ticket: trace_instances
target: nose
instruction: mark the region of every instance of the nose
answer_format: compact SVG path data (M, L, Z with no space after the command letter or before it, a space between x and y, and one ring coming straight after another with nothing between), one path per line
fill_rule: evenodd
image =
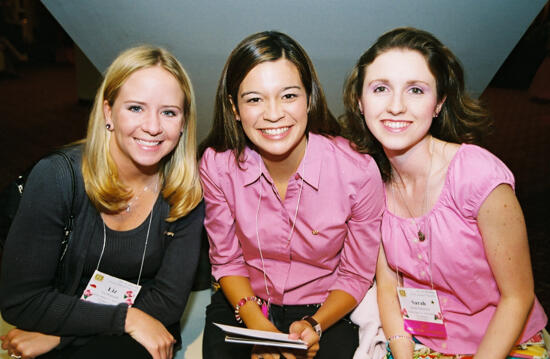
M142 129L149 134L153 136L157 135L162 132L161 120L160 116L162 116L158 113L150 112L145 117L142 125Z
M394 93L393 95L392 93L391 99L388 105L387 111L392 114L398 114L406 111L406 105L402 97L402 94L398 93Z
M266 102L266 106L264 112L264 119L270 122L276 122L283 118L285 115L281 104L279 101L273 100L275 101L268 101Z

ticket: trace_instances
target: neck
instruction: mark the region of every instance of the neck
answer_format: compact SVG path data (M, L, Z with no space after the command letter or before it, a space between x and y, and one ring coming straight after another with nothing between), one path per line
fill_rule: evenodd
M393 177L392 181L398 183L402 180L404 184L420 181L424 182L427 175L428 175L427 170L432 160L433 152L433 137L429 134L414 146L403 151L396 151L386 150L385 152L391 164L393 171Z
M277 182L286 182L297 170L305 154L307 143L305 134L304 136L297 146L292 149L289 153L282 156L273 156L260 152L263 161L273 180Z
M146 168L146 169L134 167L122 166L117 166L118 176L121 182L125 185L134 188L138 188L146 186L150 186L154 184L158 181L159 175L159 171L157 167L153 168Z

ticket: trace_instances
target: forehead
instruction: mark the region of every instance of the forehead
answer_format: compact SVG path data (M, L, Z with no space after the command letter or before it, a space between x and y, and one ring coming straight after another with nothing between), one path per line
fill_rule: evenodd
M423 55L418 51L407 49L390 49L377 56L373 62L366 67L365 75L365 79L371 81L377 79L411 81L418 80L435 84L436 80L430 70L427 62Z
M164 88L169 91L182 92L180 84L176 78L169 72L160 66L150 66L152 67L147 67L137 70L127 77L121 87L121 91L141 90L145 88Z
M249 87L266 87L264 88L282 86L298 86L303 87L299 72L296 66L290 61L284 58L282 58L275 61L266 61L259 64L252 68L244 78L239 87L239 92L251 90Z

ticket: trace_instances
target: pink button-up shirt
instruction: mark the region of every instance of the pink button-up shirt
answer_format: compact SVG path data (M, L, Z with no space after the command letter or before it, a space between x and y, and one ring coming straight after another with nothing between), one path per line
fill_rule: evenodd
M296 174L289 179L286 195L283 202L270 175L257 152L246 147L239 169L232 151L216 152L210 148L205 151L200 164L200 173L206 205L205 227L208 233L213 276L217 279L226 276L243 276L249 278L255 295L267 298L259 246L262 252L268 287L273 304L288 305L323 303L330 290L342 290L350 294L359 302L372 283L380 240L380 223L384 206L383 185L377 166L370 156L357 153L349 147L349 142L341 138L328 138L310 133L306 153ZM292 223L298 206L296 222L292 235Z
M513 175L501 161L489 152L477 146L464 144L460 148L449 165L445 182L438 200L430 212L419 218L415 218L416 225L412 220L396 216L388 210L384 213L382 227L383 243L388 263L394 270L398 267L403 276L405 287L431 289L430 276L431 271L434 287L437 291L447 331L447 339L440 339L418 336L420 341L431 348L441 352L453 354L472 354L476 352L499 302L500 292L486 257L482 237L477 224L478 211L489 194L500 184L514 185ZM547 318L539 302L536 300L521 337L521 342L526 341L545 326ZM417 224L426 235L426 240L421 243L417 238Z

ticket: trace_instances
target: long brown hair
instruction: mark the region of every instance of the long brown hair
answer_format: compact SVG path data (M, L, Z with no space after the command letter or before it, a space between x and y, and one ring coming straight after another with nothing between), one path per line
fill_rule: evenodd
M471 98L465 90L464 71L458 59L450 50L431 34L425 31L409 27L403 27L394 29L380 36L377 40L359 59L346 80L344 87L344 100L345 112L341 119L345 129L346 137L350 139L358 151L370 153L376 161L380 169L384 181L391 180L391 167L381 145L368 129L359 109L358 102L362 95L363 84L367 67L381 54L392 49L406 49L416 51L423 55L432 74L436 81L438 102L446 98L438 117L433 121L429 131L432 136L449 142L460 143L478 143L489 131L491 124L487 111L483 108L478 100Z
M241 41L228 57L219 81L216 95L213 124L209 134L199 147L200 156L209 146L219 153L232 149L238 162L245 146L253 146L245 135L240 122L236 120L232 106L231 99L236 99L241 82L254 67L261 63L285 58L296 66L308 97L308 122L306 131L329 136L339 135L341 131L339 124L329 110L313 65L304 49L294 40L287 35L276 31L266 31L251 35ZM238 113L237 100L233 102Z

